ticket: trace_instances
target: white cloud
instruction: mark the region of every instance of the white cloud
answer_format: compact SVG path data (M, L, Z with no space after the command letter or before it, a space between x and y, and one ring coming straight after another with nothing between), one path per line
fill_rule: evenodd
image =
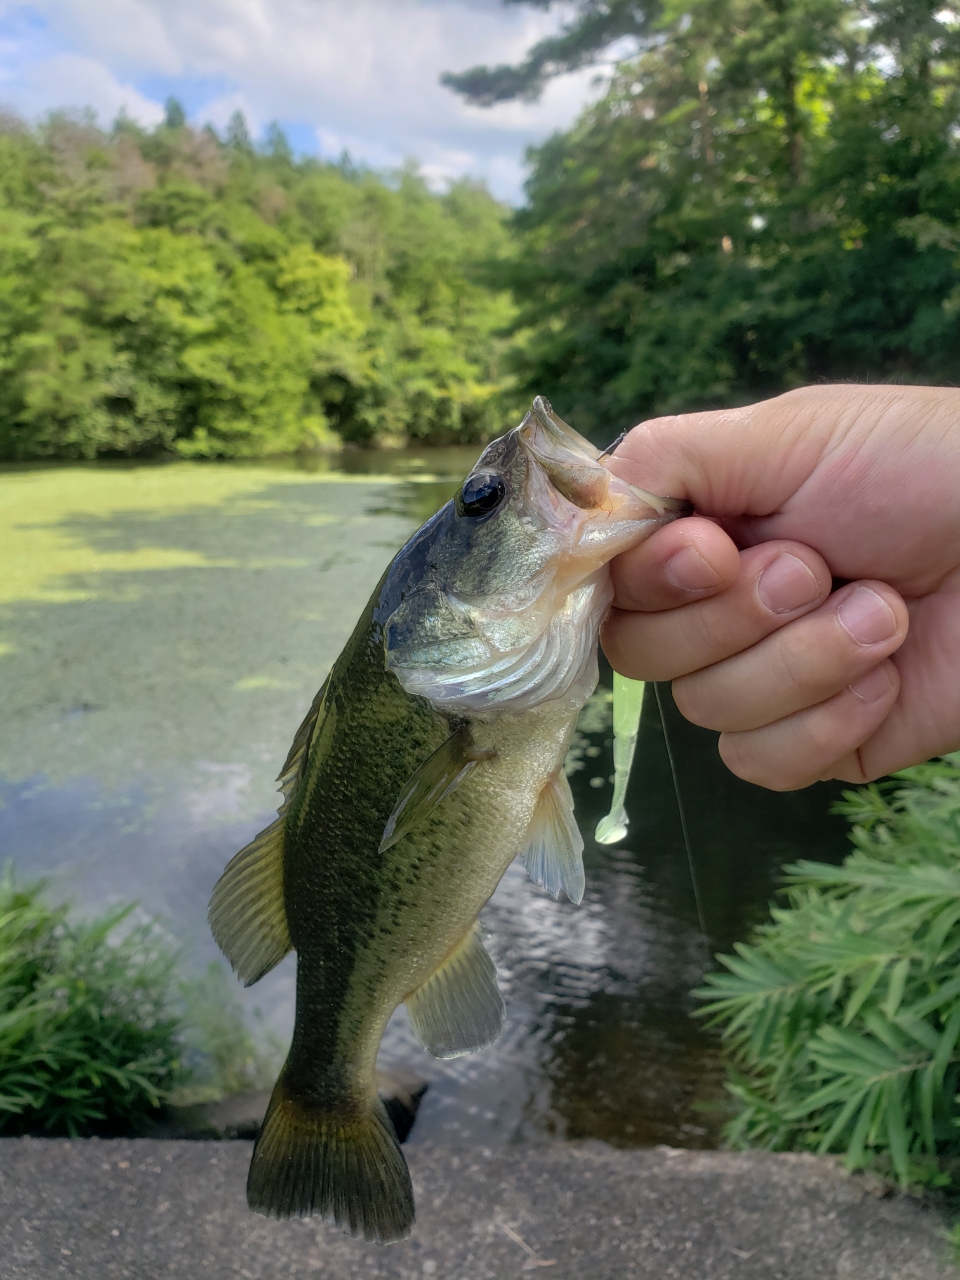
M29 118L39 117L55 107L92 107L102 119L114 119L121 110L144 125L151 126L163 119L163 108L139 92L133 85L119 81L103 63L92 58L69 53L62 53L26 65L18 73L0 76L0 99L11 104L21 113Z
M223 124L235 108L243 109L255 133L273 118L312 129L327 155L344 150L373 165L389 165L414 156L434 181L470 172L485 176L500 194L517 196L524 148L571 122L586 99L597 94L590 71L551 84L540 104L507 103L487 111L470 106L438 83L442 71L517 60L533 42L557 27L559 13L483 0L36 0L26 8L0 2L0 21L6 11L19 33L0 47L5 68L0 95L29 115L61 105L92 105L108 118L125 94L129 113L145 120L169 92L181 96L196 121Z

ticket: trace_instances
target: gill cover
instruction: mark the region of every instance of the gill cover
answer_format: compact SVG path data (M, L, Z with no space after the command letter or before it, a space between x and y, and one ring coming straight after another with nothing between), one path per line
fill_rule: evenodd
M612 596L605 565L616 554L683 512L684 504L641 491L611 473L601 452L555 415L546 401L538 397L520 425L487 447L454 498L414 536L394 562L381 591L378 615L384 626L386 663L408 693L425 697L441 711L462 714L497 708L518 711L554 698L586 699L596 682L596 645L600 622Z

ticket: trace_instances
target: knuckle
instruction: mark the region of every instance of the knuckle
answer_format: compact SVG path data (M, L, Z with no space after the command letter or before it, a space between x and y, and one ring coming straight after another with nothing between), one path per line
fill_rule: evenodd
M698 672L675 679L672 686L673 696L678 709L686 720L701 727L709 729L719 727L711 722L713 718L710 705L710 699L703 696L703 680Z
M778 632L772 654L771 673L778 688L797 692L807 701L818 701L834 693L852 673L849 648L845 647L842 652L837 652L834 645L824 642L826 638L817 634L820 629L816 624L805 626L801 621Z
M733 773L745 781L778 792L792 790L803 783L797 783L776 755L761 747L754 734L748 733L720 734L719 749L722 760Z

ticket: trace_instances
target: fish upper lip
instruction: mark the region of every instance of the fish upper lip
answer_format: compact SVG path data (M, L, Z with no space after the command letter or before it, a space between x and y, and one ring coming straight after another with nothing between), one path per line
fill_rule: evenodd
M590 462L597 462L601 455L598 449L555 414L549 402L544 397L535 396L528 419L534 418L537 424L545 433L549 443L574 452Z
M608 473L611 481L627 489L654 511L661 515L672 512L679 516L693 514L693 505L686 500L654 494L623 479L609 465L609 453L599 449L556 415L548 401L544 397L536 396L533 401L531 409L518 430L524 445L535 458L548 469L568 461L573 466L579 463Z

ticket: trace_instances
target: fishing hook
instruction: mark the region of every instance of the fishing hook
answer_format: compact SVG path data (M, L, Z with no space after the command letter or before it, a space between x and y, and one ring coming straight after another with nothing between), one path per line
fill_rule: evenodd
M627 432L623 430L616 439L601 452L599 457L605 457L611 455L622 442L626 438Z

